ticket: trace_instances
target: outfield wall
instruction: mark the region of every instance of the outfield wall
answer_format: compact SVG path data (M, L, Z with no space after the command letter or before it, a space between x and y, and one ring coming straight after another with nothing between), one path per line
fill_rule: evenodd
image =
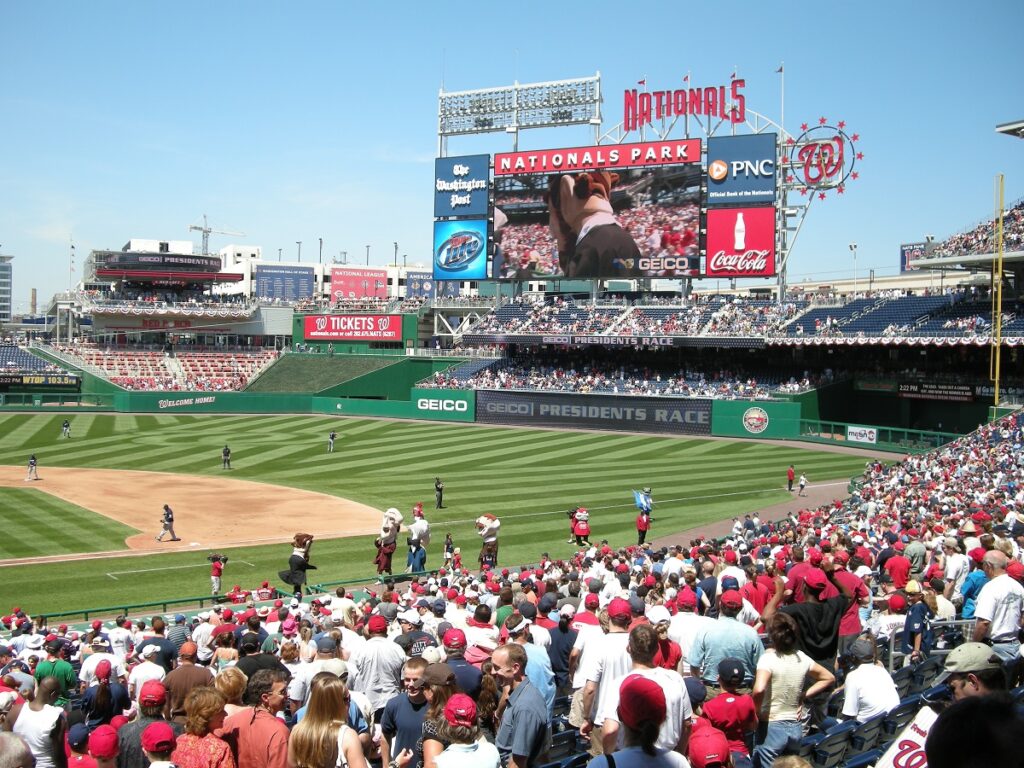
M690 435L711 435L712 400L545 392L477 390L476 421L483 423L538 426L543 427L630 431Z

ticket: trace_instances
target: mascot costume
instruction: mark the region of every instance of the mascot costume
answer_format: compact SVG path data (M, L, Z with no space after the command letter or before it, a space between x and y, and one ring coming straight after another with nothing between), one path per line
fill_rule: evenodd
M497 566L498 550L498 533L500 526L500 520L495 516L489 513L485 513L476 519L477 532L483 541L478 560L482 570L485 565L492 569Z
M611 203L611 189L619 179L619 174L603 171L549 177L546 199L549 212L549 225L556 242L561 270L567 278L583 278L644 276L639 264L641 253L632 236L621 227L615 217Z
M392 572L392 558L397 546L397 538L404 518L397 508L389 508L384 513L379 534L375 541L377 552L374 562L377 568L378 575L386 573L390 576Z
M314 536L307 533L297 533L293 538L291 555L288 562L288 569L279 572L279 579L291 587L296 598L302 600L302 587L307 583L306 572L317 568L309 562L309 555Z

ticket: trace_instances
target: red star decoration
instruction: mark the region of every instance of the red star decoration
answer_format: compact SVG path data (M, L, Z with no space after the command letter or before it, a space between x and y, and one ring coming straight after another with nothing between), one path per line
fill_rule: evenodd
M838 121L837 126L840 130L844 129L846 124L845 121Z
M853 142L855 142L859 141L859 134L855 133L854 133L851 138Z
M863 156L864 157L862 152L858 152L857 154L856 152L856 159L859 160L863 160Z
M782 162L784 163L788 163L789 162L789 158L788 155L784 154L782 158Z
M795 179L795 177L791 175L787 175L786 178L787 183L792 183Z
M844 184L843 186L842 184L838 186L837 191L838 194L844 194L845 190Z
M826 117L823 116L819 118L819 125L825 125L827 121Z
M788 137L787 140L787 144L791 145L795 143L795 141L792 137Z
M820 192L818 196L820 200L822 200L826 199L826 195L824 192Z
M800 127L802 131L807 131L808 129L808 125L805 121L805 123L802 123Z
M851 173L851 179L856 181L859 177L859 173L855 171Z
M807 188L801 188L800 191L800 193L802 196L807 194L808 190Z

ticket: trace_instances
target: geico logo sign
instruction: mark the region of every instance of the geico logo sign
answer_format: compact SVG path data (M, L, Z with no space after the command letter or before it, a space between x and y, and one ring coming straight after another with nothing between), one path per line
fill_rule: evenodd
M727 163L721 160L711 161L708 166L709 177L714 181L722 181L729 177L769 177L775 174L775 164L774 160L767 158L757 160L735 160Z
M524 415L533 415L533 405L530 403L506 403L492 402L486 404L485 408L487 412L494 413L502 413Z
M462 400L421 398L417 402L417 409L425 411L462 412L468 411L468 403Z

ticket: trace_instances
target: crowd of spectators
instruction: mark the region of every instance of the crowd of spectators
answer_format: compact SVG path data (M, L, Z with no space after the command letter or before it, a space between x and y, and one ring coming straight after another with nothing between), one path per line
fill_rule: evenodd
M794 319L802 310L804 305L793 302L781 303L770 301L737 298L723 304L720 309L714 312L706 329L707 335L734 336L767 335L779 332L782 326Z
M418 386L429 388L529 390L634 395L654 395L678 397L725 399L770 399L772 391L785 387L785 391L801 391L811 384L809 379L798 380L793 378L783 381L770 377L766 379L725 370L712 372L660 369L651 365L605 363L582 359L575 363L559 358L530 357L519 360L505 359L463 378L448 372L439 372Z
M928 253L929 257L944 257L994 253L996 249L996 221L992 218L967 231L953 235L937 245ZM1019 251L1024 249L1024 199L1016 203L1004 214L1003 231L1004 251Z
M671 547L643 543L652 518L642 511L637 520L639 542L578 541L574 554L560 561L541 552L537 564L497 565L472 572L454 562L452 549L429 573L363 590L281 598L269 584L230 590L227 603L194 616L99 619L84 627L50 626L15 606L0 621L0 755L28 755L15 765L65 765L65 755L84 755L100 765L145 766L148 760L172 760L176 766L428 766L535 766L585 750L596 767L650 765L708 768L807 764L775 759L826 743L853 751L854 735L889 744L922 706L942 710L926 739L929 767L1018 764L1021 717L1007 691L1021 680L1020 636L1024 595L1024 430L1014 414L930 453L886 465L871 460L852 496L771 521L738 515L725 538L701 536Z

